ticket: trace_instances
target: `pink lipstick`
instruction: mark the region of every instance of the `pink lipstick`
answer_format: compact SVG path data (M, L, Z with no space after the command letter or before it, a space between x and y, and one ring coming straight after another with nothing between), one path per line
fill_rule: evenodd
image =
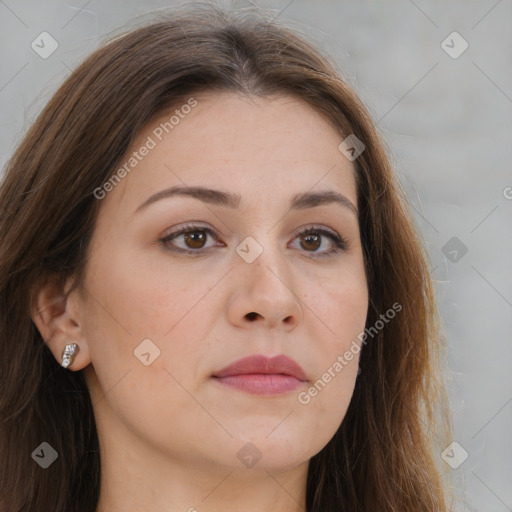
M254 355L240 359L212 375L221 384L253 394L262 395L279 395L297 389L307 380L304 370L292 359L284 355L280 355L270 358L263 355Z

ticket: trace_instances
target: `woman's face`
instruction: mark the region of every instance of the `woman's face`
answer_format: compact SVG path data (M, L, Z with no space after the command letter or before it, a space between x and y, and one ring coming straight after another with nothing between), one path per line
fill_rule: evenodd
M128 442L133 453L149 451L181 464L266 469L290 468L306 462L326 445L341 424L353 392L358 366L358 335L364 330L368 299L358 221L354 165L337 149L344 137L307 104L291 97L246 99L234 94L203 94L148 124L117 169L126 164L104 196L89 252L84 293L71 296L79 312L81 332L92 364L85 369L101 442L119 447ZM287 356L303 369L303 376L282 357L267 366L263 357ZM220 372L239 360L256 354L260 360ZM348 350L354 355L351 360L342 357Z

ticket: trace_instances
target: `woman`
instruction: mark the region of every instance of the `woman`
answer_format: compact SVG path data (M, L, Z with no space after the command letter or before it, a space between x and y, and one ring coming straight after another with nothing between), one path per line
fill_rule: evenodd
M435 430L436 413L445 411L445 395L440 381L439 338L431 280L422 245L369 115L331 63L301 37L260 14L236 15L206 6L183 9L117 37L89 57L63 84L36 121L9 162L0 192L1 366L1 511L229 511L447 511L446 499L436 462L448 429Z

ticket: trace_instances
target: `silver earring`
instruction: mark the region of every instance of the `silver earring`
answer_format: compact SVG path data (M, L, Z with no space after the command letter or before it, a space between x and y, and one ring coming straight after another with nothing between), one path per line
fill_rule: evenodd
M70 344L67 344L64 349L62 355L62 361L61 366L64 368L68 368L72 363L76 354L77 353L79 348L78 344L74 343Z

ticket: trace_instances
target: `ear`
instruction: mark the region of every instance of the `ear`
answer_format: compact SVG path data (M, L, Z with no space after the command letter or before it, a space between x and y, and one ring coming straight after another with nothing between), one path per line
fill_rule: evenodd
M43 339L60 365L62 361L62 354L67 344L76 343L79 347L73 361L69 366L69 370L79 370L90 364L90 358L88 345L84 335L83 322L80 316L83 311L78 291L65 291L71 289L72 278L65 280L55 275L48 278L44 283L39 285L34 292L31 307L31 316Z

